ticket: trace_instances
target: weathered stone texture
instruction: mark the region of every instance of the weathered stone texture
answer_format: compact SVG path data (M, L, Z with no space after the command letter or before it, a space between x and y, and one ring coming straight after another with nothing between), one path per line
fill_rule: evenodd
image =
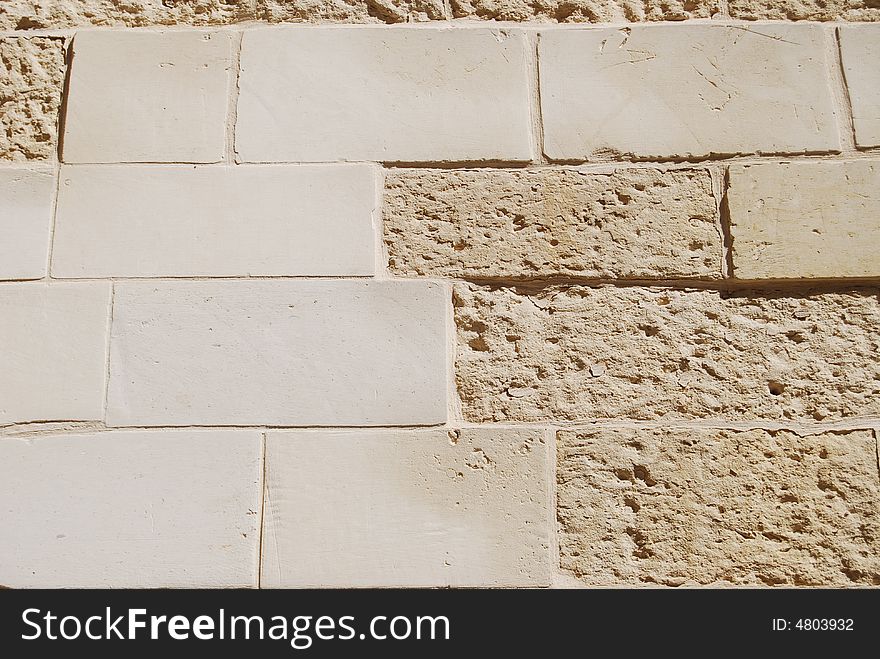
M746 292L724 295L716 291L685 291L665 289L572 286L540 289L486 288L460 283L453 294L458 332L457 382L465 417L472 421L582 420L599 418L670 419L703 418L820 420L880 413L879 308L875 289L848 293Z
M854 21L880 21L880 3L876 0L729 0L728 11L732 17L749 20L765 19L778 20L802 20L825 21L839 20Z
M62 38L43 38L8 37L0 39L0 160L24 161L29 160L46 160L51 158L56 147L58 116L61 101L65 64Z
M257 19L274 23L287 22L393 23L418 22L456 18L525 22L568 23L630 22L706 18L718 11L719 0L532 0L451 0L449 17L443 0L5 0L0 8L0 30L35 29L89 26L210 25L227 24Z
M623 278L720 277L722 254L710 177L706 170L621 170L609 175L566 169L546 170L405 170L389 173L386 180L384 216L385 236L391 270L400 275L525 278L558 274L599 278Z
M444 0L257 0L257 14L259 19L274 23L283 22L331 22L354 23L390 23L420 22L445 19Z
M0 9L0 30L66 28L93 25L97 26L134 27L157 25L193 25L226 24L255 18L255 0L4 0Z
M680 429L591 430L558 433L558 517L561 567L589 584L628 584L653 583L674 586L688 583L805 586L880 585L880 498L874 436L869 429L801 437L789 431Z
M843 162L823 161L732 165L729 172L728 204L730 215L731 246L734 276L743 279L833 277L880 277L877 247L880 243L880 161L856 160Z
M706 18L717 12L719 3L715 0L501 0L450 0L453 18L476 18L507 21L531 21L573 23L629 22L669 20L684 20L690 18Z

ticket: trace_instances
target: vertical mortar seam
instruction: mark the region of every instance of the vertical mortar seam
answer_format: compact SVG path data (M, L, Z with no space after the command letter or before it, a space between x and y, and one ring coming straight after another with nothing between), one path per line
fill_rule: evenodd
M722 233L723 255L724 259L723 264L724 275L723 279L735 279L735 267L733 255L733 239L729 204L730 176L730 170L729 166L723 165L720 171L722 175L720 180L719 199L719 220Z
M267 490L267 461L266 457L267 437L268 431L264 428L261 434L261 469L260 508L258 537L257 576L257 589L262 589L263 556L263 544L264 536L266 500Z
M830 26L822 32L826 43L826 52L830 50L827 66L832 98L836 112L836 122L841 143L841 156L851 155L858 152L855 139L855 132L851 101L846 80L846 76L843 63L839 26L835 24Z
M549 532L550 538L549 556L550 564L550 582L551 588L561 569L560 542L559 544L558 503L557 470L558 456L557 434L558 429L554 426L549 426L544 433L548 446L548 466L547 464L549 495L549 509L548 513L550 526Z
M446 425L459 425L463 420L462 404L457 387L456 376L457 342L457 332L455 320L454 286L455 282L443 283L447 296L446 313L446 371L447 385L446 389L447 401L447 420Z
M374 278L384 280L392 278L389 266L388 253L384 241L384 194L386 171L384 167L378 163L372 166L375 189L374 209L370 216L373 225L375 246L374 251Z
M241 55L244 31L240 30L233 33L234 37L232 45L232 63L234 71L228 92L229 96L227 106L225 140L225 150L224 159L227 164L239 164L236 148L236 130L238 107L238 103L240 95Z
M57 217L58 201L60 195L63 141L68 103L73 57L73 41L72 37L63 44L63 58L65 62L65 70L61 93L61 101L56 122L57 138L57 143L54 153L55 158L54 171L56 177L51 208L45 272L43 280L52 280L52 262L53 258Z
M110 375L111 340L115 310L115 290L116 282L110 279L110 301L106 326L107 338L106 336L105 359L104 388L102 411L102 422L107 426L107 418L109 403L109 393Z

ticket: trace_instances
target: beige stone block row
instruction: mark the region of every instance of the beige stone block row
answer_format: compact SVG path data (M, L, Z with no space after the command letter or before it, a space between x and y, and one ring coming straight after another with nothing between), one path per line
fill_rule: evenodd
M550 490L547 440L541 429L478 429L415 431L269 432L267 439L267 479L261 584L265 587L348 587L547 586L550 578Z
M391 170L386 173L383 217L385 241L391 271L398 276L434 276L460 278L497 278L520 279L559 275L593 278L721 278L723 253L710 173L704 169L687 170L627 169L605 174L558 168L534 170Z
M50 168L0 167L0 247L0 280L21 279L38 279L45 276L48 256L56 182L56 177Z
M369 165L298 166L68 165L62 168L54 238L52 273L54 277L269 276L370 276L376 273L376 230L374 226L379 170Z
M815 421L872 416L880 413L880 365L876 357L880 348L880 307L876 289L829 292L772 289L731 292L612 286L491 287L457 284L453 293L458 340L456 363L457 386L465 419L475 422L546 421L577 421L599 419L707 419L783 421Z
M820 161L732 165L729 169L729 188L727 194L730 223L733 276L740 279L878 277L880 273L878 250L880 243L880 161L859 160L855 161Z
M107 424L120 426L251 425L310 426L433 425L447 421L447 354L446 332L449 292L444 285L423 281L314 280L290 281L231 280L227 281L130 281L116 283L110 353Z
M806 435L788 431L661 428L564 430L557 434L557 511L561 568L588 585L635 585L866 586L880 585L880 493L875 436L872 430L829 431Z
M261 433L254 431L126 431L19 438L7 437L0 440L0 557L0 585L18 588L98 587L127 588L257 587L258 577L262 476Z
M0 37L0 161L35 161L54 160L57 147L59 112L61 104L65 71L64 38L14 37ZM3 15L0 7L0 21Z
M700 25L646 26L618 29L560 30L540 32L539 56L544 152L553 160L586 160L608 155L646 159L701 159L715 155L838 152L841 148L828 74L823 29L814 25Z

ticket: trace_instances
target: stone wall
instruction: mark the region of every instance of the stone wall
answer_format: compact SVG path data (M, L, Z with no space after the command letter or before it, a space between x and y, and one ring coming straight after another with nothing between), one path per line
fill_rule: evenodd
M880 75L880 28L845 24L880 17L871 0L816 3L603 1L545 2L332 0L11 1L0 12L0 393L0 584L8 586L176 586L249 587L694 585L880 586L880 260ZM270 26L253 21L371 23L442 21L426 25ZM548 23L609 22L615 26L556 26Z

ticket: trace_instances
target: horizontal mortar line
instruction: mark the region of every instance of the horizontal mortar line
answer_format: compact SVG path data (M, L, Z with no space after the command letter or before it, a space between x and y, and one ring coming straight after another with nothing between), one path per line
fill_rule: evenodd
M847 21L828 21L752 20L729 17L705 18L690 18L683 21L647 21L629 22L621 21L590 23L557 23L536 21L482 21L473 17L463 17L449 20L433 20L416 23L330 23L272 22L255 19L226 24L210 25L191 25L183 24L142 26L132 27L124 26L112 27L89 24L74 27L25 30L0 30L0 38L16 37L31 38L74 35L78 32L89 31L170 32L242 32L263 29L267 27L310 30L319 29L351 29L380 30L390 28L412 30L444 29L449 30L477 30L564 31L615 29L642 27L684 27L689 25L747 27L747 28L789 26L796 28L813 26L822 27L856 25L861 24Z
M769 290L816 290L832 292L856 289L869 291L880 286L880 277L792 279L756 279L750 280L729 278L705 279L624 279L594 278L570 276L524 277L474 277L464 276L456 279L434 279L430 281L441 281L466 283L489 287L511 287L532 288L537 290L550 287L567 287L582 286L589 287L656 288L682 290L691 289L724 292L741 292ZM401 278L411 281L419 280L415 277Z
M55 274L48 277L48 282L78 282L82 283L97 282L127 282L136 281L157 282L216 281L258 281L265 280L318 281L378 281L376 273L366 275L165 275L143 276L125 276L61 277ZM34 281L32 278L22 280L0 280L0 283L9 283Z
M195 162L179 161L101 162L74 162L58 161L62 169L84 166L93 167L180 167L228 169L254 167L373 165L391 171L418 169L453 170L463 169L484 170L550 170L562 168L578 168L587 171L591 168L654 168L666 170L684 169L731 164L764 164L771 162L859 161L880 158L880 146L839 152L743 154L691 159L678 157L641 159L627 156L615 157L595 157L584 159L560 159L544 162L509 160L431 160L406 162L371 160L356 160L244 161L240 162L232 161ZM11 161L0 164L0 168L25 169L41 165L50 166L56 161Z
M516 424L510 422L488 423L462 422L456 429L493 429L575 430L616 429L626 430L651 429L711 429L787 431L814 434L821 432L829 432L859 430L869 430L876 431L880 426L880 416L868 416L850 419L840 419L832 421L788 421L752 420L733 420L721 418L703 419L670 419L658 420L608 419L567 421L551 420L542 423L533 421Z
M542 431L612 429L681 429L786 430L813 434L826 431L874 430L880 429L880 416L862 417L829 421L810 421L734 420L722 418L642 420L622 418L617 419L524 421L486 422L453 421L442 424L427 425L339 426L293 426L254 424L250 425L124 426L108 426L98 422L55 421L49 422L33 422L0 426L0 437L14 438L85 433L95 434L115 432L129 433L142 432L231 431L271 432L304 431L314 433L356 434L365 431L396 432L402 431L425 434L458 430L529 430Z

